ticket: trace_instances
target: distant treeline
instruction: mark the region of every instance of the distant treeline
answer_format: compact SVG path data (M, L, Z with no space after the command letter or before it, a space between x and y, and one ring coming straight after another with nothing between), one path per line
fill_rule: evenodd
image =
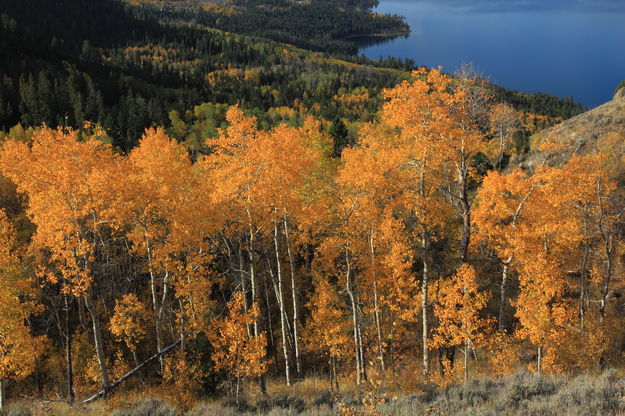
M216 134L216 129L224 122L223 111L212 111L220 106L238 104L249 113L257 116L262 127L269 127L283 121L298 125L307 113L325 121L342 120L354 131L358 123L372 120L381 102L380 92L407 78L415 65L414 61L391 58L375 61L338 52L334 55L315 53L262 38L224 32L206 26L211 24L234 31L249 32L251 20L242 18L250 10L235 4L236 15L199 9L182 11L145 6L135 7L113 0L60 0L52 2L45 0L4 0L0 20L0 129L7 131L19 123L24 127L41 125L81 127L86 120L93 121L106 129L117 147L124 151L132 148L145 128L156 125L167 126L178 139L196 143ZM309 21L305 27L300 24L310 6L288 6L289 13L279 18L278 10L288 5L274 0L271 7L253 6L268 10L267 22L279 21L289 33L298 33L310 41L319 43L310 47L319 50L324 40L310 32L315 27L357 28L355 17L343 12L320 22ZM571 101L543 95L528 95L495 88L496 95L523 110L530 109L536 113L565 118L583 111L582 107ZM356 7L364 17L372 2L346 2L340 7ZM273 24L257 21L256 26L269 30ZM341 15L349 15L350 22L338 23ZM236 26L236 21L250 25L246 28Z
M396 35L410 31L402 16L373 13L368 9L376 5L378 1L364 0L319 0L312 2L295 2L288 0L266 0L251 2L243 0L234 0L229 8L217 8L183 9L169 8L165 14L169 17L174 17L195 21L201 24L231 32L264 37L312 50L335 53L356 54L359 45L347 39L352 36L382 34Z

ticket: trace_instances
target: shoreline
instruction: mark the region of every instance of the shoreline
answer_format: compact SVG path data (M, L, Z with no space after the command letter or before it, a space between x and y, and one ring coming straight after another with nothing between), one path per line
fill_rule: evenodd
M411 33L410 29L406 28L408 29L393 31L395 32L386 32L367 34L356 34L350 35L340 38L340 40L351 41L351 40L367 38L392 38L409 35Z

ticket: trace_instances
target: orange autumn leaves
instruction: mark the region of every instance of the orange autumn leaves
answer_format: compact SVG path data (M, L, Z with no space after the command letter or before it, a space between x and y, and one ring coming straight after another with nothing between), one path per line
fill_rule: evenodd
M126 156L117 155L109 145L99 140L100 133L91 134L65 129L40 128L33 136L31 143L7 141L2 148L2 173L17 184L19 191L28 197L28 214L36 227L29 249L43 285L59 285L64 293L86 303L96 334L94 341L104 388L110 383L105 356L109 347L101 321L109 321L105 327L131 351L136 361L138 345L156 337L156 352L165 347L164 322L174 316L178 331L207 331L213 328L210 320L217 306L211 298L211 292L217 280L213 280L215 255L222 248L214 246L214 240L223 230L229 239L241 229L232 213L240 215L245 230L248 220L262 228L268 221L293 222L304 208L300 189L311 184L310 173L316 170L325 139L319 135L319 124L309 119L301 129L280 126L270 133L256 130L254 118L245 117L240 109L232 108L228 113L229 128L209 144L213 152L192 164L186 148L165 135L162 129L147 130L140 145ZM138 272L148 277L147 292L113 293L114 313L107 317L97 305L110 300L111 292L105 289L111 276L107 270L118 244L137 260ZM290 238L299 241L299 231L295 225Z
M23 379L33 371L36 357L42 352L44 343L43 337L35 337L31 335L29 326L25 324L25 319L31 314L39 311L38 305L33 301L35 292L30 282L23 279L19 258L15 253L15 234L14 229L3 210L0 210L0 280L2 284L0 291L0 379Z
M94 332L103 333L93 338L103 384L107 378L107 357L131 353L136 364L181 337L185 351L160 363L164 381L199 364L191 341L203 333L211 346L214 369L239 380L253 380L267 373L271 366L284 367L288 384L290 363L309 368L318 361L332 373L343 373L362 383L372 371L389 375L405 360L421 361L424 367L442 365L448 376L480 366L473 361L484 355L500 375L513 368L514 348L540 349L542 370L563 372L589 368L609 355L615 318L605 295L615 287L621 247L617 181L606 168L621 163L604 151L573 157L560 165L537 164L530 169L498 170L511 150L513 133L523 125L521 115L503 103L486 109L485 125L475 119L474 82L456 80L434 70L414 72L414 78L386 91L378 121L361 127L358 145L344 150L340 161L329 156L332 148L321 122L308 118L298 127L282 125L265 132L237 106L227 110L228 126L205 143L206 154L194 155L160 129L148 129L137 148L123 156L93 134L64 129L38 129L30 143L6 140L0 153L1 171L28 199L27 212L37 229L24 252L29 254L44 287L58 286L60 291L87 306ZM24 319L42 309L17 297L33 290L17 278L15 286L0 293L1 334L16 333L30 343L4 343L7 374L24 375L31 370L21 354L37 355ZM13 267L24 260L11 254L10 232L0 245L3 281L16 274ZM465 360L452 370L434 359L436 349L450 356L462 350ZM493 169L484 176L476 168L476 158L488 158ZM571 352L582 347L594 358L582 361ZM122 273L132 272L131 285L115 276L117 265ZM614 148L614 137L604 146Z
M95 135L78 142L78 132L47 129L41 129L34 135L32 145L15 141L8 141L3 145L2 173L18 185L18 191L28 195L29 200L27 212L37 226L37 232L33 238L32 246L39 248L47 247L54 248L47 263L56 265L55 271L41 269L51 281L61 278L68 282L68 290L77 295L86 292L92 277L81 263L92 259L94 241L88 234L96 234L106 225L113 228L117 225L112 218L115 202L107 189L110 182L121 181L120 158L113 155L110 147L97 139Z
M248 337L247 327L252 325L259 315L258 305L254 304L247 312L242 292L236 292L228 305L228 316L215 322L210 341L216 352L212 355L217 370L224 370L235 377L249 379L263 375L267 371L269 362L265 357L267 344L266 334L262 334L258 337L252 338Z
M609 321L597 326L598 322L604 320L604 313L590 302L602 304L614 270L605 270L606 264L614 263L613 250L604 248L614 244L618 195L616 191L616 184L605 167L610 155L598 153L593 155L575 156L560 166L539 165L531 175L518 169L506 174L491 172L486 176L478 193L478 204L474 212L474 219L478 230L476 243L492 249L499 260L517 272L521 291L512 303L520 325L515 334L519 338L528 340L542 350L544 369L558 371L592 367L609 351L597 349L596 336L604 337L604 347L609 343L601 327L610 327ZM590 348L595 356L583 362L571 359L570 345L585 339L580 348ZM601 269L595 271L597 280L591 279L591 262ZM578 292L578 296L571 296L571 292Z

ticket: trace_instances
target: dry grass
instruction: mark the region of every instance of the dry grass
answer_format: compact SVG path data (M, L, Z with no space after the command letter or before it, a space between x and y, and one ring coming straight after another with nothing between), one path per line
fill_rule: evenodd
M483 378L471 380L466 386L454 385L444 389L424 389L418 393L410 395L402 395L378 406L381 415L411 416L416 415L495 416L529 415L578 416L613 415L625 414L625 379L620 379L615 372L607 372L599 376L581 376L569 379L561 377L542 377L532 373L522 372L503 378ZM98 402L82 408L70 408L64 403L20 402L12 403L4 414L12 416L66 415L71 416L244 416L264 415L273 416L327 416L339 414L336 405L327 389L328 379L312 377L298 382L291 387L285 387L279 379L268 383L268 394L265 398L256 394L248 394L237 407L232 400L225 398L214 401L202 401L189 412L181 412L162 399L140 397L140 393L127 393L108 402ZM343 382L340 401L351 407L358 407L355 390Z

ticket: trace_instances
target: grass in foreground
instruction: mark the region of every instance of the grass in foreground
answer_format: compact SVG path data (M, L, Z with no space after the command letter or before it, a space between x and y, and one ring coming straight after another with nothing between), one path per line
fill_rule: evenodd
M218 401L202 401L191 411L181 412L168 402L157 398L144 398L117 409L110 408L103 402L83 408L70 408L60 403L46 403L21 402L11 404L4 414L11 416L63 415L76 416L98 416L102 415L123 416L248 416L260 415L275 416L385 415L410 416L419 415L490 416L525 415L532 416L561 415L572 416L625 415L625 379L619 379L614 372L607 372L600 376L580 376L570 379L559 377L546 377L524 372L507 377L495 379L486 378L472 380L465 386L454 385L445 389L433 390L402 396L384 402L373 397L373 405L369 399L369 407L359 404L353 391L345 391L337 402L329 392L323 390L325 384L317 379L309 379L298 383L289 391L270 386L268 397L249 397L245 400L241 400L238 407L233 401L226 399Z

